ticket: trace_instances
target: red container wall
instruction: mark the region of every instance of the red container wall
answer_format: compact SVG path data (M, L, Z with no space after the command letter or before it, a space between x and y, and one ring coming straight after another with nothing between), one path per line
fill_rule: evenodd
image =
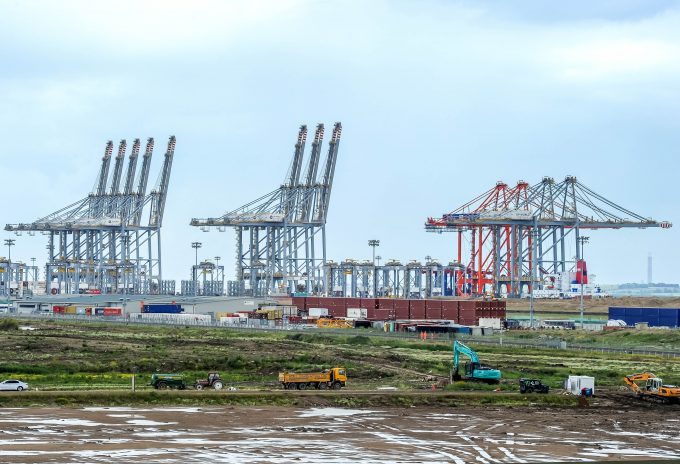
M395 300L393 299L388 299L382 298L377 300L378 306L376 306L380 309L388 309L393 310L394 308Z
M330 298L326 298L328 306L341 307L346 308L346 300L345 298L337 297L328 297Z
M442 319L442 300L426 300L426 319Z
M369 311L372 309L377 309L377 299L373 298L361 298L360 303L360 307L363 308L369 309Z
M348 308L361 308L361 299L359 298L345 298L345 307Z
M400 299L395 301L394 307L395 305L394 314L396 319L409 319L410 315L410 305L409 300Z
M409 319L410 317L410 311L409 307L401 307L399 308L395 308L394 312L396 320L397 319Z
M374 320L378 319L377 318L377 312L378 310L376 308L372 307L373 308L367 308L367 319Z
M305 310L306 308L305 303L306 305L306 297L293 297L292 300L292 305L297 307L299 311L300 310Z
M410 308L410 319L425 319L426 315L425 310L425 304L426 306L425 300L409 300Z
M452 300L442 300L442 319L452 320L457 322L459 318L458 313L458 301Z
M332 306L328 308L330 316L335 317L341 318L347 316L347 312L345 307L343 306Z
M324 307L320 305L320 302L321 298L317 297L306 297L305 300L305 305L304 309L315 308L317 308Z
M394 318L394 310L390 309L378 309L374 311L376 311L376 315L375 319L378 320L393 320Z
M459 301L459 310L466 310L475 309L476 307L476 301L464 300L463 301Z

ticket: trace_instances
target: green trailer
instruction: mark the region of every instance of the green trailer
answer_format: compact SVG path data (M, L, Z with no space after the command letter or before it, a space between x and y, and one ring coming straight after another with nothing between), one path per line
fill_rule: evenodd
M150 385L157 389L168 389L172 388L182 390L186 389L187 384L185 378L180 374L158 374L154 373L151 378Z

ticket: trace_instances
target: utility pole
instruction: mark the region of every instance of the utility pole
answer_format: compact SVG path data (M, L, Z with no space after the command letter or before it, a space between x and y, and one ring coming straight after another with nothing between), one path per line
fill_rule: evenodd
M531 231L532 241L532 257L530 277L530 288L529 286L530 294L530 328L533 329L534 325L534 289L536 278L536 265L538 261L536 258L537 254L536 245L537 240L539 236L538 226L535 220Z
M373 257L373 266L375 266L375 258L376 260L375 252L375 248L380 245L380 241L378 240L372 239L374 240L369 240L368 243L369 246L372 247L373 253L372 251Z
M198 292L198 278L197 274L198 268L198 249L202 247L202 243L200 242L192 242L191 246L195 249L195 265L193 269L194 291L194 296L197 296Z
M11 247L15 245L16 240L14 239L6 239L5 238L4 243L8 248L8 261L11 262Z
M582 266L581 271L580 282L580 318L581 328L583 328L584 320L584 279L583 268ZM578 240L581 247L581 259L585 264L584 257L584 244L589 242L589 236L579 236ZM577 262L577 273L579 272Z

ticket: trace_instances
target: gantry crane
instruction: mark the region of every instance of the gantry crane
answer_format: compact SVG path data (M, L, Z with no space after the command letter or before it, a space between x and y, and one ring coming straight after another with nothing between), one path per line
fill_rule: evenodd
M52 293L80 293L94 291L105 293L174 293L175 281L162 279L160 232L175 149L175 136L170 136L164 161L156 186L147 194L147 189L154 143L153 137L148 139L135 191L135 176L140 145L140 140L135 138L129 158L123 191L120 190L127 144L124 139L120 142L111 177L109 171L114 142L107 141L95 187L88 196L51 214L29 223L7 224L4 229L18 234L40 232L48 236L48 257L46 269L46 291ZM143 221L144 214L148 214L148 221Z
M342 128L339 122L334 125L329 145L328 154L324 164L319 163L324 133L324 124L317 124L305 176L302 182L303 158L307 135L307 125L300 126L294 149L293 160L282 185L277 189L220 217L191 220L191 225L206 231L215 227L222 231L229 227L234 228L236 235L236 287L229 290L230 295L244 295L263 296L278 293L304 292L309 293L325 293L326 286L323 268L326 262L326 224Z

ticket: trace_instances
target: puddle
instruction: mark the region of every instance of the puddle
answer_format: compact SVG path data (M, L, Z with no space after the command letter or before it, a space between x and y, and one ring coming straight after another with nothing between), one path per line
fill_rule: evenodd
M132 425L147 426L154 426L171 425L175 425L178 423L176 422L159 422L151 420L141 419L136 419L132 420L129 420L125 422Z
M313 417L329 417L350 416L361 415L374 414L382 411L364 410L349 409L337 408L311 408L311 409L303 411L298 415L302 418Z

